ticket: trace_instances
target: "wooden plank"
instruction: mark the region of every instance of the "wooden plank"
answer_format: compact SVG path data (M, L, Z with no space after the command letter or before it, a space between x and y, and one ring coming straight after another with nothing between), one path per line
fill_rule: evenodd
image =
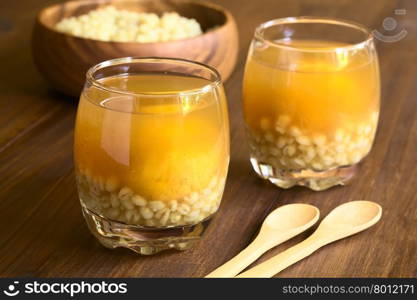
M265 216L275 207L288 203L301 202L317 205L323 216L340 203L356 199L369 199L379 203L385 208L381 222L367 231L323 248L312 256L288 268L278 275L284 277L381 277L388 276L417 277L417 117L416 87L417 73L417 5L416 1L370 0L356 1L310 0L214 1L229 8L236 17L240 32L240 54L237 67L226 85L231 121L232 156L227 184L221 208L202 241L194 249L184 252L167 252L151 257L143 257L123 249L109 250L101 247L89 233L81 215L74 182L72 156L72 138L76 104L70 100L50 91L45 82L40 78L31 61L29 47L30 30L36 13L42 6L60 1L33 1L24 0L10 2L0 10L0 36L0 60L4 67L0 69L0 238L0 276L22 276L187 277L202 276L235 255L252 240ZM360 172L352 185L317 193L301 188L282 190L256 177L249 164L241 110L241 82L247 50L256 24L277 17L304 15L319 15L351 19L381 30L383 18L392 15L395 8L406 8L406 16L397 17L400 26L408 31L407 38L396 43L378 43L382 78L382 102L381 121L373 150L361 167ZM279 252L309 235L310 231L268 252L259 262Z

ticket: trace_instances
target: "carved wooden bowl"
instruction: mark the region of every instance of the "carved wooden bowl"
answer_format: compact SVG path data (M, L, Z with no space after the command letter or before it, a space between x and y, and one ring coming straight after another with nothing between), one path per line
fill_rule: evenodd
M32 50L35 63L43 76L58 90L68 95L79 96L85 79L85 73L92 66L102 61L114 58L131 56L138 57L146 57L150 56L183 58L204 63L215 67L225 80L230 76L236 63L238 48L238 31L233 17L228 11L221 7L208 2L188 0L85 0L67 2L50 6L44 9L39 14L34 29L32 39ZM54 30L55 25L63 18L85 14L91 10L111 4L120 9L142 12L152 12L160 15L164 12L176 12L183 16L196 19L202 27L203 34L195 37L174 41L149 43L129 42L109 42L77 37Z

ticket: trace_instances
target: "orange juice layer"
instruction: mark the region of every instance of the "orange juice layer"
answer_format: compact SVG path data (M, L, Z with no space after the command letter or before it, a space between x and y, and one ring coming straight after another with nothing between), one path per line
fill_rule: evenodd
M107 93L107 98L103 98L104 92L93 89L84 93L85 98L81 98L75 136L75 158L77 167L92 176L107 179L111 178L118 186L127 186L136 193L149 200L160 200L165 201L181 198L207 187L213 178L226 175L228 160L228 136L227 117L219 113L220 107L211 90L204 93L191 93L209 84L205 79L170 75L130 75L104 79L102 83L106 85L143 94L135 97L128 94L115 96ZM186 91L187 93L179 97L178 91ZM157 98L146 93L158 94Z
M335 51L331 54L324 54L328 50L347 45L324 41L303 40L286 42L292 49L281 50L275 47L268 47L264 49L255 49L247 64L244 83L244 108L246 121L252 130L260 130L263 125L273 127L280 117L290 121L292 125L308 134L318 133L333 136L338 129L354 130L358 123L368 124L372 114L379 111L379 95L378 64L365 53L357 52L354 56L342 50Z

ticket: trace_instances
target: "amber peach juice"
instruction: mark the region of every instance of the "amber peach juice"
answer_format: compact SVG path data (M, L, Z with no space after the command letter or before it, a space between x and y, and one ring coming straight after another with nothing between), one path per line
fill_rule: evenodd
M335 178L330 179L316 174L354 165L367 155L371 148L376 130L379 110L379 87L378 66L376 58L360 52L352 57L343 52L343 48L349 45L334 42L305 40L286 42L282 44L302 52L293 52L289 49L283 58L283 52L272 47L261 49L253 49L247 63L244 82L244 111L251 150L251 161L257 173L282 187L289 187L295 184L306 185L313 189L320 190L326 188L343 179ZM342 49L330 56L323 56L319 52L338 48Z
M184 249L189 246L189 241L200 236L204 230L203 222L209 219L218 209L224 188L229 159L229 144L228 121L224 94L221 83L194 76L158 72L159 65L152 65L150 73L124 74L99 78L85 88L80 99L75 132L75 160L78 190L84 213L91 229L103 244L112 248L120 246L127 247L143 254L151 254L161 250L171 248ZM189 68L190 62L182 62L181 68ZM149 59L152 64L156 59Z

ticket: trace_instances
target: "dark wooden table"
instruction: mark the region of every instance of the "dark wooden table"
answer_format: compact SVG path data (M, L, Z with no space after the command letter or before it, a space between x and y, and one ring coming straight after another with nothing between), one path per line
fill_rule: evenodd
M273 209L284 204L298 202L314 204L319 207L323 217L335 206L350 200L367 199L380 203L384 209L381 222L367 231L325 247L310 257L290 267L278 275L284 277L417 277L417 1L413 0L342 0L257 0L216 1L229 8L236 17L240 32L240 56L234 73L226 85L231 119L232 152L229 177L220 211L197 247L187 252L167 252L151 257L139 256L125 249L109 250L101 246L88 231L80 211L74 180L72 153L74 119L78 102L53 92L35 69L30 55L30 34L36 12L42 7L59 0L38 1L0 1L0 276L51 276L156 277L195 277L204 275L235 255L252 240L265 216ZM311 15L340 17L357 21L391 36L403 28L409 32L405 38L395 43L378 42L382 79L382 109L380 125L373 150L363 163L359 174L351 186L333 188L324 192L315 192L301 188L282 190L258 178L251 169L244 137L241 109L241 81L247 49L256 25L268 19L298 15ZM264 255L263 260L302 240L309 235L309 231ZM391 32L383 30L382 21L390 15L398 21L398 29ZM394 9L406 9L406 15L394 15Z

